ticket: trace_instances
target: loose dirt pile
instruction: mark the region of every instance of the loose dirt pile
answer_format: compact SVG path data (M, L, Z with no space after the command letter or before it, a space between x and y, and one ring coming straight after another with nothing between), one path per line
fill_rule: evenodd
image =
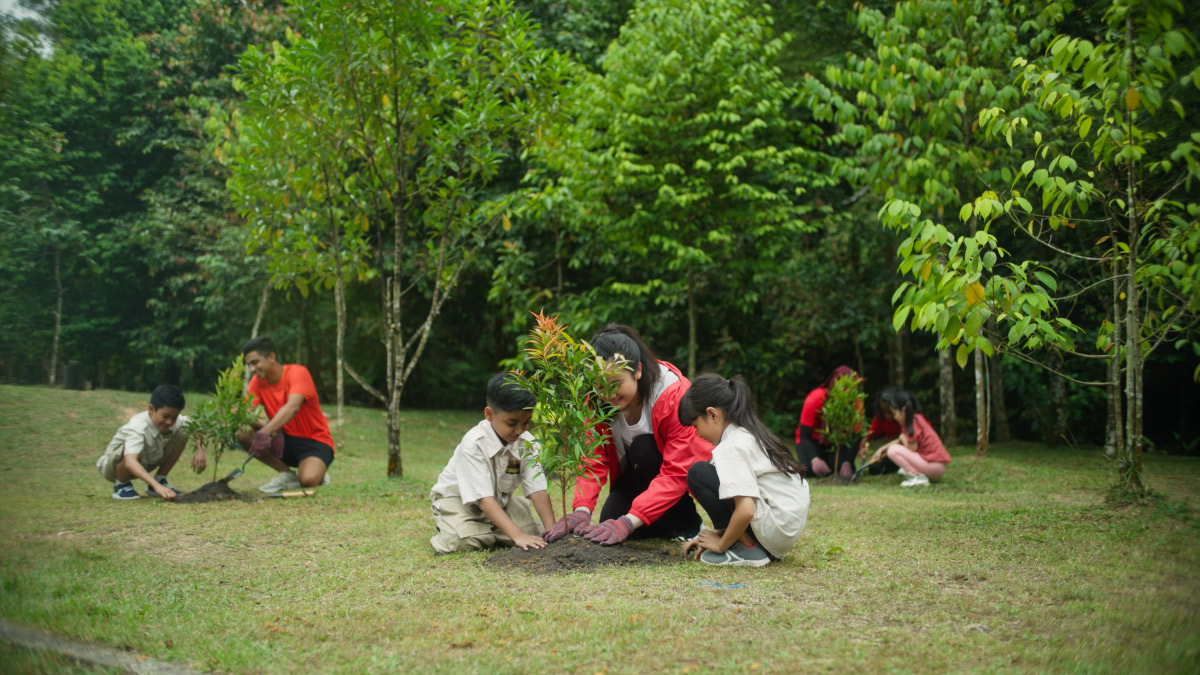
M184 494L178 497L174 502L183 504L202 503L230 500L255 501L252 497L233 491L225 480L207 483L196 490Z
M493 555L486 560L486 564L504 569L515 569L537 574L588 571L608 566L651 565L666 565L682 563L684 559L680 552L682 544L674 541L654 540L629 541L617 546L601 546L590 542L578 536L570 535L543 548L526 551L516 548L507 549Z

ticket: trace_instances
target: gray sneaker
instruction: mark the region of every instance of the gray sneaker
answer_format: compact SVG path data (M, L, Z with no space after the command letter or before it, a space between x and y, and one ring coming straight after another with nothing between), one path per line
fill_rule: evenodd
M704 551L700 558L703 562L713 565L747 566L760 567L769 564L770 558L760 544L751 548L743 545L739 542L735 542L725 553L717 553L710 551Z
M259 490L265 493L274 493L283 490L300 488L301 484L296 474L289 470L279 473L267 483L259 487Z

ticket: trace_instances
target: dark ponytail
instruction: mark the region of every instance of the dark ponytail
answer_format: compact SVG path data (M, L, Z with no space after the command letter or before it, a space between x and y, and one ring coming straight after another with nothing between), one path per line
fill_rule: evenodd
M752 394L743 379L739 375L727 380L718 375L709 373L696 378L681 400L678 409L678 419L683 426L690 426L711 407L722 410L727 421L745 429L752 435L776 468L787 473L802 473L802 468L790 451L759 419L755 412Z
M905 413L905 431L910 436L914 434L913 420L917 414L922 414L922 410L920 405L916 398L908 391L898 391L889 405L894 409L904 409Z
M642 368L641 378L637 380L637 389L639 401L642 405L650 405L650 397L659 378L659 361L651 350L645 345L636 331L630 327L618 324L608 324L595 335L589 342L599 356L606 360L618 358L628 362L626 368L631 372L636 372L638 363Z

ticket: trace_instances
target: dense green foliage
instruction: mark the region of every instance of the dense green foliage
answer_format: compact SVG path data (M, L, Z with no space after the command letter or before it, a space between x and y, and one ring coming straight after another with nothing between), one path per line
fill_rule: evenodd
M634 325L661 357L692 370L744 375L776 431L790 432L803 397L836 364L853 364L869 394L902 380L938 421L939 353L990 352L1003 359L1002 390L1017 438L1041 438L1061 411L1073 442L1113 444L1115 432L1183 450L1200 431L1195 322L1199 307L1195 111L1199 109L1197 19L1174 0L1008 3L999 0L759 4L730 0L439 2L420 12L405 4L215 0L65 0L39 4L40 20L1 19L0 67L0 377L9 382L49 382L65 362L79 361L93 386L146 390L165 380L205 391L256 322L281 345L284 360L306 363L326 401L344 371L368 385L345 387L349 402L478 408L489 374L518 361L530 310L559 314L582 338L611 320ZM1115 396L1124 406L1108 413L1110 435L1092 411ZM1062 393L1042 365L1073 379ZM974 396L958 387L959 410Z

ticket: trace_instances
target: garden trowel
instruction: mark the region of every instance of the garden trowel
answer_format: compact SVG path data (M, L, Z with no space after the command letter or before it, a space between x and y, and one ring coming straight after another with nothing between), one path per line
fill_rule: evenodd
M241 466L233 471L221 481L227 484L234 479L243 474L245 467L254 457L253 453L248 453L248 456Z

